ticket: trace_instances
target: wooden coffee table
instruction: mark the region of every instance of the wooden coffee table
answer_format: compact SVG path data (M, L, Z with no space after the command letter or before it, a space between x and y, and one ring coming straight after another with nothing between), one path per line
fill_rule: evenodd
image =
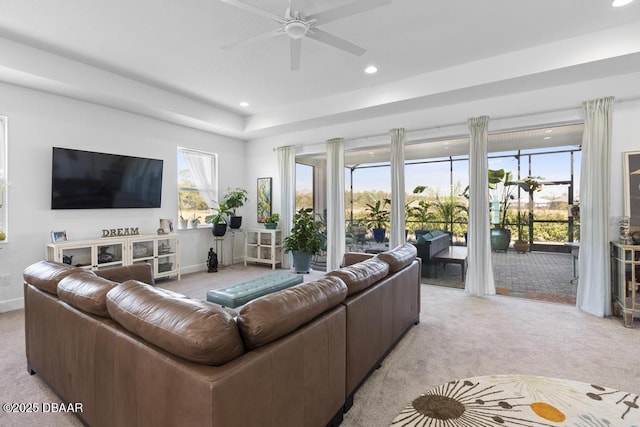
M435 274L437 279L438 264L443 264L444 269L448 263L461 265L461 271L462 281L465 282L465 276L467 264L467 247L461 246L449 246L448 248L438 253L434 256L433 261L435 265Z

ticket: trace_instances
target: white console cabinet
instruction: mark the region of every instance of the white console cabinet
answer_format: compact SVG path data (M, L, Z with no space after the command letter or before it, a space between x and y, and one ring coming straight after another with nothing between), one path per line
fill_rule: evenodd
M275 229L252 229L250 230L245 230L245 267L248 262L252 262L270 264L273 269L282 262L282 237L281 230Z
M141 235L112 238L54 243L48 244L46 248L46 259L93 270L130 265L140 262L146 262L152 265L155 278L175 276L180 280L180 251L179 236L175 233L165 235Z
M154 277L158 278L170 276L176 276L180 280L180 251L179 238L177 234L172 234L168 235L159 235L139 236L128 239L129 243L129 264L141 262L147 262L152 264L154 268Z

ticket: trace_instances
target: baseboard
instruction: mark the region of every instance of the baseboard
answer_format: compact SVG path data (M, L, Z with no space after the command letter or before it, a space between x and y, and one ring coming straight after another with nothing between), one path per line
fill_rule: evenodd
M24 308L24 298L17 298L15 299L8 300L2 301L0 301L0 313L5 312L16 310Z
M186 274L199 272L203 271L207 271L207 266L204 264L196 264L198 265L189 266L183 267L185 266L181 266L180 271L181 274Z
M341 407L340 409L332 418L329 422L326 427L339 427L343 420L343 411Z

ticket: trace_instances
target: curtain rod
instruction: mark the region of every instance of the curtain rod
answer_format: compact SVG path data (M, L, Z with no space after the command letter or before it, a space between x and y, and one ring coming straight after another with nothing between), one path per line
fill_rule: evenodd
M527 113L508 115L504 116L490 117L490 121L506 120L553 113L566 112L570 112L576 110L582 110L582 106L575 106L573 107L568 107L545 110ZM411 133L416 133L451 127L466 125L467 121L462 122L457 122L423 128L408 130L404 130L408 140ZM351 138L345 138L344 142L366 141L368 139L380 138L388 135L388 132L376 134L367 135ZM640 97L635 97L633 98L621 98L615 100L614 105L621 104L627 102L636 101L640 100ZM281 147L289 146L294 148L306 147L318 144L322 144L327 141L320 141L308 144L300 144L286 145ZM272 151L276 151L279 147L275 147Z

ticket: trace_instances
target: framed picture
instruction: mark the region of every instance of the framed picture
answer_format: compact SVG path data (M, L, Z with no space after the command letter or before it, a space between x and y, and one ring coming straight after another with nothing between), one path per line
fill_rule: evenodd
M264 223L264 219L268 216L270 216L272 211L272 177L268 177L264 178L257 178L257 217L259 223Z
M52 231L51 234L51 239L53 243L58 243L63 242L68 240L66 231Z
M640 230L640 151L628 152L623 153L624 186L625 196L625 215L629 217L630 221L629 228L631 232Z

